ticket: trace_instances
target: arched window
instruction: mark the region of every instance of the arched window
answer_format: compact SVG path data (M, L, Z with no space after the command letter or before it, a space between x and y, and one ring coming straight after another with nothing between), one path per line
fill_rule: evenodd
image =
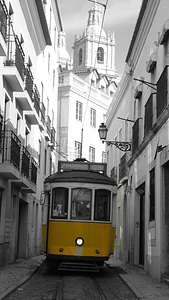
M97 61L101 63L105 62L104 61L104 49L102 47L98 47L97 54Z
M82 63L82 47L79 51L79 65L83 64Z

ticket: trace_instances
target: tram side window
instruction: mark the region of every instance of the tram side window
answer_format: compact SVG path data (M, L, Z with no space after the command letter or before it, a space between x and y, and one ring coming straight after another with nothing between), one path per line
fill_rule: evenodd
M54 188L52 192L52 218L59 219L67 219L68 213L68 189L66 188Z
M95 193L95 202L94 219L97 221L109 221L110 219L110 195L111 195L110 191L102 189L100 190L96 190Z
M91 218L91 207L92 195L92 191L91 189L83 188L74 188L73 190L72 188L71 203L71 219L80 220L90 220Z

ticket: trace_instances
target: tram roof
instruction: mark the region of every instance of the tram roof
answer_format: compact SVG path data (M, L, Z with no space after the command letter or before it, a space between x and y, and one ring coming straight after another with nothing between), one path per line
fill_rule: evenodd
M48 183L55 182L76 182L91 183L100 184L111 185L116 186L117 185L116 181L106 175L100 174L100 173L85 171L64 171L66 172L56 173L50 176L45 179L45 183L50 182Z

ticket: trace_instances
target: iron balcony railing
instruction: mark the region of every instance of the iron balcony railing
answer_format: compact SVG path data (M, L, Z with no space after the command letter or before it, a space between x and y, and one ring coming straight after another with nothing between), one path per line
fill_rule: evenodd
M21 171L22 175L23 175L28 178L29 178L30 161L30 154L24 146L22 148L22 158Z
M46 116L46 129L47 133L49 136L50 138L51 134L51 120L49 116Z
M21 42L19 40L17 35L13 32L13 28L12 25L9 26L10 30L9 34L7 37L7 56L6 60L4 64L7 66L16 66L21 77L24 82L25 68L25 56L24 52L22 48ZM10 33L11 32L13 33Z
M33 98L33 94L34 80L32 73L29 66L27 65L26 64L25 71L25 89L28 93L31 99Z
M45 121L45 107L43 103L41 102L40 101L40 95L37 87L35 83L34 85L34 79L31 71L29 66L28 64L25 68L25 89L28 93L31 99L34 104L34 107L39 117L40 111L41 113L41 120L43 123L44 125Z
M13 165L20 171L22 175L28 178L32 183L36 185L37 171L37 164L28 151L25 147L21 145L21 141L20 140L13 131L7 129L4 133L2 130L1 139L1 144L2 150L1 148L2 158L2 163L9 163Z
M31 160L31 169L30 176L31 182L33 182L36 186L37 178L37 168L38 166L36 162L32 157Z
M7 33L7 27L8 13L7 8L5 4L4 0L0 0L0 31L5 41L6 41Z
M43 102L40 102L41 118L41 122L42 120L43 125L45 125L45 114L46 110L45 106Z
M52 127L51 130L51 142L54 146L55 145L55 141L56 131L54 127Z
M33 97L34 107L39 117L40 109L40 95L36 85L34 83L33 92Z
M10 163L14 165L19 171L20 167L20 158L21 146L21 142L18 137L17 137L13 131L7 130L4 135L2 131L2 133L1 137L2 153L2 163Z

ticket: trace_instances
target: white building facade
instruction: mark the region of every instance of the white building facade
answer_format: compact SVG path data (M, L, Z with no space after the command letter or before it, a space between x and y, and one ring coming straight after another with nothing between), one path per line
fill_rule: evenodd
M105 122L106 118L107 109L111 101L113 95L116 90L119 79L115 73L115 41L114 34L106 34L102 26L103 14L103 10L101 5L94 3L89 11L89 15L87 25L81 37L76 36L73 48L74 53L73 58L73 68L71 68L72 62L66 51L66 44L63 40L64 34L60 35L61 41L58 43L63 46L59 50L59 59L60 70L59 77L58 112L58 130L59 134L58 141L58 149L61 159L73 160L82 157L94 162L105 162L105 145L100 142L98 131L100 123ZM65 54L65 63L63 63L63 58Z
M167 0L158 1L150 0L144 0L139 15L126 59L126 67L125 72L116 92L108 111L107 119L108 135L108 140L116 140L132 142L132 151L123 153L114 147L114 146L107 148L107 153L109 169L109 174L116 177L118 182L117 205L117 221L116 256L121 258L133 264L142 265L147 272L156 279L160 280L168 273L169 267L169 240L168 236L169 224L168 188L169 184L169 123L168 112L169 104L168 91L169 87L168 66L169 28L169 4Z
M57 1L38 1L0 0L0 7L0 116L1 120L0 127L1 134L0 157L0 266L5 264L14 262L17 258L24 258L39 254L42 252L42 234L43 208L40 202L43 189L44 178L57 170L57 153L55 149L57 118L57 93L58 89L57 50L57 44L58 32L63 30Z

